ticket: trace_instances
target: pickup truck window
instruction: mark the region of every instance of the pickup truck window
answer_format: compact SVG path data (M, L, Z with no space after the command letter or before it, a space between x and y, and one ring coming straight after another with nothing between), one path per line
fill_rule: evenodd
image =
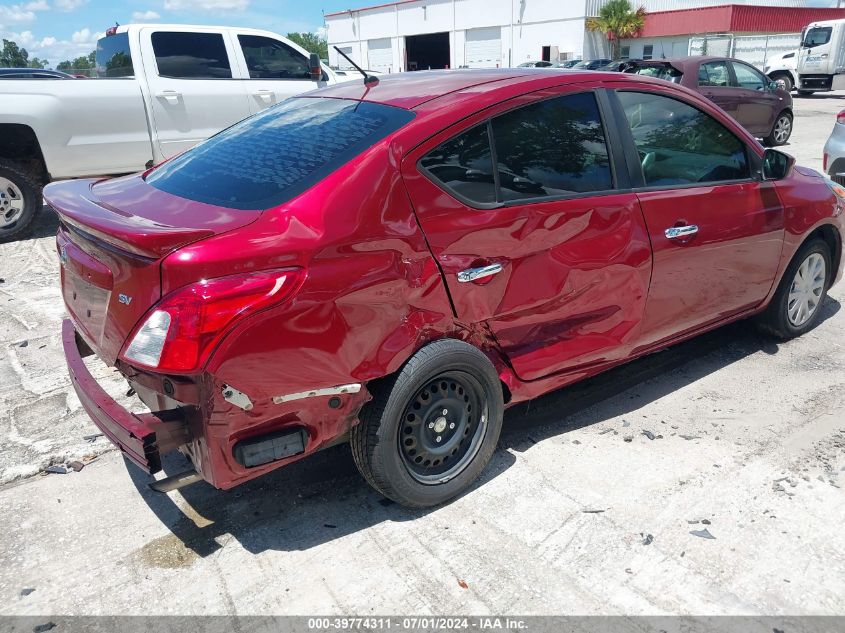
M271 79L310 79L310 65L308 60L302 55L289 46L277 40L267 37L251 35L238 35L238 40L242 48L250 78Z
M353 158L410 121L414 115L408 110L376 103L324 98L292 98L230 127L152 171L145 180L153 187L176 196L234 209L264 210L284 203L308 189Z
M133 77L134 73L129 43L128 33L125 32L103 37L98 40L95 56L96 77L103 78Z
M154 32L151 38L159 76L182 79L217 79L232 78L232 73L223 37L221 33L163 32Z

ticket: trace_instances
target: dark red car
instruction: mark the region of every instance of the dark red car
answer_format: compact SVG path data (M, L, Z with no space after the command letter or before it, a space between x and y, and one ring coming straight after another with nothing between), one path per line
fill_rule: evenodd
M704 56L691 56L680 58L661 60L638 61L626 71L646 76L655 77L677 83L702 94L725 110L754 136L763 139L764 145L775 146L786 144L791 135L793 123L792 97L788 92L751 65L736 59Z
M149 172L116 179L51 184L44 194L62 220L58 235L63 294L70 317L63 326L65 352L75 389L94 422L130 459L151 474L160 469L161 453L179 448L197 469L172 485L201 478L225 490L348 438L361 473L381 493L405 505L428 506L452 498L475 480L494 452L505 408L734 320L755 315L775 335L785 339L806 332L818 320L827 289L841 274L843 190L775 150L764 150L748 132L701 95L669 83L630 75L531 69L503 69L386 75L371 83L350 82L294 98L246 120ZM137 415L121 408L96 383L81 359L91 353L119 369L153 413Z

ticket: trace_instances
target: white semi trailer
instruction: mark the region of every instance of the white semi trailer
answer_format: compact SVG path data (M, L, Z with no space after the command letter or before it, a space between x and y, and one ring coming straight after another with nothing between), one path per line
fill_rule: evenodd
M831 20L811 23L802 30L801 44L798 53L797 67L799 76L797 88L800 94L808 94L821 91L841 90L845 89L845 20Z

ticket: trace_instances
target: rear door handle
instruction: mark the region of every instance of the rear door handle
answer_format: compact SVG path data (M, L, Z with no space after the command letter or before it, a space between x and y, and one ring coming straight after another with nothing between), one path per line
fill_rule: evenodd
M667 239L677 239L694 235L698 232L699 228L697 225L687 225L683 226L676 226L665 229L664 234Z
M156 95L157 97L165 99L169 103L176 104L182 95L178 92L174 90L164 90Z
M254 94L261 99L266 102L271 102L274 95L273 91L269 90L259 90Z
M502 271L504 267L500 264L497 263L481 267L466 269L457 273L457 280L462 283L470 282L492 276Z

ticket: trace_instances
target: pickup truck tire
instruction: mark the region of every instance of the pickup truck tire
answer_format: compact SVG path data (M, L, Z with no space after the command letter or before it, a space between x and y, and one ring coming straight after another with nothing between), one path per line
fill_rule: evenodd
M351 430L350 442L355 463L365 479L383 495L407 507L427 507L441 504L466 490L477 478L489 461L495 449L501 429L504 406L502 388L496 370L488 358L477 348L458 340L442 339L427 345L411 357L397 374L367 385L374 399L361 411L359 424Z
M42 187L38 179L31 171L16 163L8 162L0 162L0 242L6 241L18 238L29 229L43 205L42 192Z
M805 243L798 251L786 270L775 294L766 310L757 319L758 324L762 330L781 340L788 340L801 335L813 328L819 320L831 281L832 272L830 247L823 239L815 238ZM806 303L806 298L810 298L810 304ZM807 307L802 310L802 303Z
M770 147L785 145L791 136L793 125L793 115L787 111L783 111L777 117L774 123L771 131L769 135L763 139L763 145Z

